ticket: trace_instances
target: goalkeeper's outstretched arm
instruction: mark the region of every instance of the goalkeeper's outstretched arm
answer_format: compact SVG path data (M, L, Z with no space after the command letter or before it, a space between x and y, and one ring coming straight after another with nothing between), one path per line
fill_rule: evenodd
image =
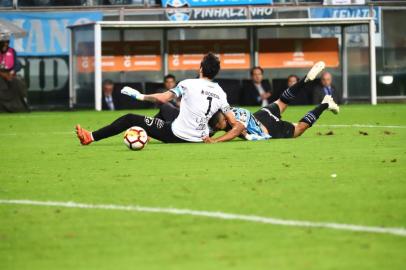
M143 95L143 99L142 100L154 103L166 103L172 100L176 97L174 93L171 91L165 91L167 92L147 95Z
M159 93L146 95L141 93L137 90L130 87L126 86L121 91L122 94L127 95L137 100L144 101L146 101L154 103L165 103L170 101L176 98L176 97L175 93L171 91L167 91L163 93Z

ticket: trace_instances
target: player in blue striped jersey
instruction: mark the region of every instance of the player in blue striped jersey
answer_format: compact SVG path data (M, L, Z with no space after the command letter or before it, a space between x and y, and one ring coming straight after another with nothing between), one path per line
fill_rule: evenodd
M294 138L301 135L316 122L324 110L328 109L334 113L338 113L339 107L334 101L331 96L326 96L323 100L321 104L308 113L296 124L281 120L281 114L285 111L289 104L296 96L299 91L305 87L307 83L315 79L320 72L324 69L324 62L317 62L304 78L294 85L283 92L280 98L272 104L262 108L253 114L246 109L238 108L233 108L232 111L234 113L236 120L243 124L245 128L240 137L249 140L261 140L273 138ZM218 112L210 119L209 124L214 131L221 130L228 130L229 126L222 112Z
M254 116L251 112L245 109L241 108L234 107L231 111L234 113L236 120L243 124L245 128L245 132L242 133L242 137L248 140L256 140L269 139L270 137L266 129Z

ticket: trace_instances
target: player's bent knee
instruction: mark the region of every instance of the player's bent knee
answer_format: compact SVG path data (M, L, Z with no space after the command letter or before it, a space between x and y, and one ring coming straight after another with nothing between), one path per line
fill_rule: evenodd
M280 99L279 99L274 102L279 108L280 113L283 113L286 109L288 105L289 104L287 104Z
M309 125L300 122L299 124L295 125L294 137L298 137L300 136L307 130L308 126Z
M124 115L123 114L123 118L127 119L131 118L133 114L129 113L128 113Z

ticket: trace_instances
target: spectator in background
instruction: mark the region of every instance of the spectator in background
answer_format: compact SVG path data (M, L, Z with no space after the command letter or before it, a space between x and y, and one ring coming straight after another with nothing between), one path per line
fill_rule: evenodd
M168 74L164 77L163 82L163 88L159 89L158 93L159 92L162 93L170 90L176 87L177 84L175 75L170 74ZM180 99L172 100L170 103L176 107L179 107L180 105L180 100L182 99L178 98Z
M300 80L298 76L296 75L289 75L287 79L287 84L288 88L292 87L295 84Z
M241 104L247 106L261 106L263 107L268 105L270 101L271 93L271 85L267 79L263 80L263 76L264 70L258 66L251 69L250 73L251 77L250 81L243 84L243 87L241 93Z
M174 75L170 74L169 74L164 77L164 89L165 87L164 91L167 91L174 88L176 85L176 77Z
M179 110L181 99L182 98L178 98L166 103L158 105L159 110L158 114L154 116L165 121L165 122L174 121L178 115L179 114ZM161 92L165 92L170 90L176 87L177 83L176 82L176 78L173 74L169 74L164 77L164 81L163 83L164 87Z
M332 84L333 80L331 73L327 72L324 72L321 76L319 85L318 83L313 90L313 104L318 104L322 101L326 94L327 95L331 95L337 104L341 104L342 102L342 92L340 91Z
M15 50L9 46L9 39L4 41L0 41L0 112L17 112L28 111L27 98L27 88L25 82L19 77L15 74L21 69L21 67L17 59Z
M170 90L171 89L175 88L177 84L176 81L176 77L173 75L171 74L169 74L164 77L164 87L161 92L165 92ZM180 105L180 100L182 99L177 99L170 102L177 107L181 106Z
M107 79L103 81L102 86L102 90L103 94L102 99L102 109L104 110L108 110L113 111L119 108L117 103L118 103L116 99L113 94L114 90L114 84L112 80L108 79Z

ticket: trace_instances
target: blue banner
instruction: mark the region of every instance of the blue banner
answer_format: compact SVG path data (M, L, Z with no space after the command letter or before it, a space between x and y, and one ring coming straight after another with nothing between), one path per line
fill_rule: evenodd
M11 21L18 26L26 30L27 36L22 39L11 39L11 45L16 51L19 56L47 56L68 55L69 53L70 37L70 31L67 26L76 24L80 24L89 22L102 20L103 16L103 12L14 12L0 12L0 18Z
M361 18L370 17L370 7L339 7L335 8L310 8L310 17L313 18ZM378 7L373 7L373 16L375 21L376 27L376 32L380 32L380 27L381 9Z
M166 16L168 20L173 21L205 20L242 20L250 18L253 19L268 19L272 18L273 8L272 6L255 6L248 9L244 6L234 6L230 7L226 7L194 8L181 9L174 8L166 10Z
M167 8L194 7L198 7L219 6L226 6L249 5L268 5L273 4L273 0L162 0L162 6Z

